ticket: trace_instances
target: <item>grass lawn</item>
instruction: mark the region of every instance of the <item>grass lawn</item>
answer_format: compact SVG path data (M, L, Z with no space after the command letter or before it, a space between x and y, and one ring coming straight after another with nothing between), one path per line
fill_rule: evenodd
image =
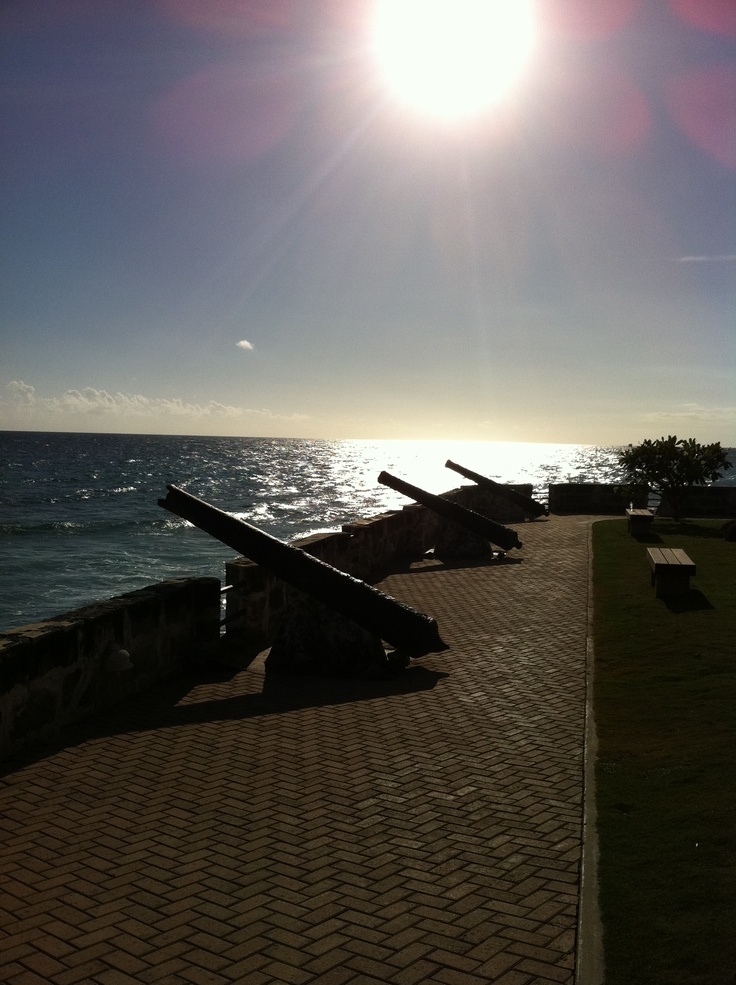
M600 855L599 874L607 985L724 985L736 982L736 544L721 538L722 521L684 521L680 524L656 519L648 539L636 540L627 533L625 520L601 521L593 525L594 635L595 658L594 699L599 748L596 775ZM689 592L676 603L655 599L646 558L646 546L683 547L698 567Z

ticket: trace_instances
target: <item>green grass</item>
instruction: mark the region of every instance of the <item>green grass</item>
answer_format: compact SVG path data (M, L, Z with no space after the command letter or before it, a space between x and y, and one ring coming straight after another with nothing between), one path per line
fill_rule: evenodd
M722 521L656 521L648 540L636 540L627 533L625 520L596 522L593 527L594 635L595 657L594 698L599 747L596 774L600 854L599 875L607 985L718 985L736 982L736 545L721 538ZM698 567L690 592L675 604L656 599L650 583L645 546L683 547Z

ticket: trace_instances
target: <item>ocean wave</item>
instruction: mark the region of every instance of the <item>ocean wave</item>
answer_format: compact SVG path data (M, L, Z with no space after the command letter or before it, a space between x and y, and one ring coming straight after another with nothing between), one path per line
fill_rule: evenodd
M42 534L73 535L83 534L96 535L105 535L122 531L131 533L158 532L165 532L193 526L187 521L174 517L161 519L117 520L95 521L88 522L53 520L45 522L26 524L13 523L0 525L0 535L15 536L32 536Z

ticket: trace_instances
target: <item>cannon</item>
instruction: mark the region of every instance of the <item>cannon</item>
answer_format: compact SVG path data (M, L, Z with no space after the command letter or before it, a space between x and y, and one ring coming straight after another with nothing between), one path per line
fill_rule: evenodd
M448 459L445 464L446 467L473 481L479 486L492 492L524 511L527 515L538 517L549 513L548 508L536 501L504 485L453 462Z
M378 478L379 483L385 485L425 506L445 519L465 528L479 537L500 547L505 551L514 548L521 548L522 544L515 531L458 504L419 488L382 470Z
M361 581L294 546L288 544L172 485L167 485L167 497L158 501L159 505L193 524L239 553L268 569L289 585L395 647L404 654L414 658L449 649L440 636L436 621Z

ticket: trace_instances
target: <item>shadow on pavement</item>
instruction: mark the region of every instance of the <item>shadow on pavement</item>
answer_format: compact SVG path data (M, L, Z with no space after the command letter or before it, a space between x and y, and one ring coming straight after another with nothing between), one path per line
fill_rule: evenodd
M487 567L499 567L523 563L524 557L506 555L502 557L495 556L491 558L449 558L443 559L431 556L427 557L422 561L407 565L407 567L400 570L393 570L393 574L410 575L424 574L428 572Z
M0 763L0 780L28 765L67 749L99 738L210 722L229 721L388 697L433 689L438 682L449 675L413 663L393 679L375 681L301 677L253 672L243 687L251 686L251 692L197 700L197 691L216 692L219 684L225 692L242 671L219 667L206 669L197 674L180 675L168 682L157 685L139 696L82 722L67 726L50 739L39 743Z

